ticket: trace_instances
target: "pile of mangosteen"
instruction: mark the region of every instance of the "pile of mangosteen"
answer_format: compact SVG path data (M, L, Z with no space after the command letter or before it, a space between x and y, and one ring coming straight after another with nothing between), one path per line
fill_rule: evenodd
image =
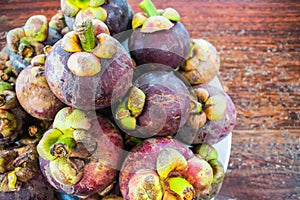
M188 31L180 21L180 14L173 8L157 9L151 0L143 0L139 5L142 11L134 13L129 4L124 0L61 0L61 9L49 20L44 15L35 15L29 18L23 26L9 31L6 36L7 44L0 54L0 198L8 200L12 199L41 200L66 199L187 200L210 199L216 196L222 185L225 172L223 165L218 159L218 153L213 146L225 138L233 129L236 118L235 106L231 99L222 89L210 83L217 78L220 67L220 59L216 48L207 40L190 38Z

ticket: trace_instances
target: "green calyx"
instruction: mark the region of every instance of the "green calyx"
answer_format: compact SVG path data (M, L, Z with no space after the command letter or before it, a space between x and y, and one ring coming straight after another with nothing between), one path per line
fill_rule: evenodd
M92 8L97 8L101 6L105 3L105 0L61 0L61 6L62 12L66 15L70 17L73 17L81 10Z
M62 109L56 114L53 124L53 128L55 128L65 133L66 134L72 132L77 129L79 129L88 130L90 127L91 126L89 117L88 117L86 112L78 109L73 109L70 107L66 107Z
M113 58L117 52L117 44L115 40L109 35L105 33L100 33L97 37L97 38L99 42L98 44L93 51L93 54L100 58L107 59Z
M202 110L202 104L197 101L193 100L191 100L190 108L190 112L193 113L200 113Z
M128 108L130 111L132 116L135 117L139 116L141 113L143 109L145 103L146 97L146 96L142 90L136 87L132 87L134 88L131 88L128 99L128 103L127 104Z
M187 165L187 161L184 156L175 149L171 148L166 148L159 152L156 162L156 168L157 172L162 179L166 179L172 171L180 171L186 169Z
M140 32L146 33L150 33L163 30L167 30L171 29L174 25L175 24L171 22L175 22L180 20L180 16L178 12L175 9L171 8L167 8L163 10L158 10L152 2L151 0L143 0L139 5L142 10L145 11L145 14L141 13L136 13L133 18L132 23L132 27L135 28L142 27Z
M209 163L211 166L213 170L213 177L212 184L218 184L222 183L222 180L223 182L225 176L225 172L224 168L222 164L219 160L215 159L214 160L210 160Z
M180 198L180 199L185 200L190 200L194 199L195 193L195 191L192 185L185 179L181 177L173 177L168 180L169 188L172 191L177 194Z
M57 158L66 157L69 155L76 146L76 141L71 137L63 134L60 130L54 128L45 132L42 138L38 144L37 147L38 154L44 159L47 160L53 160Z
M104 4L105 2L105 0L90 0L90 2L89 6L94 7L98 7Z
M26 22L24 28L25 34L26 36L31 38L35 41L40 42L42 42L47 39L48 33L48 23L47 18L43 15L33 15L35 16L31 16Z
M193 151L194 153L199 155L202 158L207 161L213 160L217 160L218 158L218 153L216 149L212 146L208 144L204 144L200 145L199 145L195 147L194 147Z
M129 192L128 190L128 195L129 199L133 199L139 200L137 199L154 200L161 200L163 197L163 188L161 184L161 182L158 175L153 171L149 169L142 169L138 171L137 171L130 180L128 184Z
M205 107L206 107L204 111L208 119L211 120L217 121L221 119L224 115L226 110L227 104L226 98L224 96L220 95L215 95L210 97L209 97L207 101L205 103Z
M122 127L127 130L135 130L136 128L136 119L142 112L145 104L146 98L146 96L142 90L136 87L132 87L129 93L127 98L124 98L117 108L116 113L116 118L119 122Z
M62 109L57 113L53 123L53 128L45 132L37 147L39 155L46 160L53 160L57 158L68 157L76 147L76 142L74 132L79 129L81 134L86 132L83 130L88 130L91 126L89 118L85 112L77 109L73 109L68 107ZM84 136L80 136L81 138Z
M50 162L49 169L50 167L50 173L55 180L64 185L69 186L75 185L77 183L82 179L84 173L83 172L83 165L81 162L78 166L78 163L74 162L71 160L67 158L59 158L55 160Z

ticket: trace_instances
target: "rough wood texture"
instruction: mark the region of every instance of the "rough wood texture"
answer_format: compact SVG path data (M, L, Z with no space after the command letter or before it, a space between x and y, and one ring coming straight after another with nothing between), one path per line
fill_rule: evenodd
M198 0L153 0L158 7L175 7L182 16L182 21L186 26L193 38L203 38L211 42L220 53L222 66L219 77L228 90L229 94L235 103L238 111L238 120L233 135L233 141L229 168L220 194L217 199L234 199L239 200L260 199L300 199L300 91L300 3L296 0L214 0L210 1ZM0 47L5 46L5 32L12 28L22 26L28 17L34 14L43 14L50 18L59 7L59 0L42 0L38 1L26 0L0 1ZM139 11L138 5L139 1L129 0L134 12Z

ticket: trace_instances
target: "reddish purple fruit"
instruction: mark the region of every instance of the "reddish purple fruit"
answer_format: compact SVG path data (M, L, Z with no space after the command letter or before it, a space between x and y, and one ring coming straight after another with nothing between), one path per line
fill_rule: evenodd
M236 118L236 110L234 104L229 96L223 91L217 87L205 84L194 86L192 90L194 95L191 96L192 101L191 106L191 114L188 121L184 127L179 131L178 138L183 141L189 144L198 144L202 143L214 144L220 141L226 137L233 129L235 124Z
M132 25L134 29L129 41L129 47L133 60L139 65L150 63L157 63L169 66L176 70L185 60L189 52L190 46L190 39L189 34L184 25L179 22L180 17L176 10L169 8L162 10L157 10L150 0L145 0L141 2L140 7L147 13L137 13L134 15Z
M128 94L117 106L115 113L115 118L122 129L130 135L142 138L147 138L153 136L168 136L176 133L180 127L182 127L188 118L190 105L189 92L184 84L173 72L157 71L149 72L142 75L136 80Z
M110 121L105 118L100 116L96 116L94 112L87 112L67 107L58 112L55 118L51 129L45 132L37 147L38 152L40 156L40 165L43 173L51 184L60 191L74 196L85 197L104 190L116 180L122 154L123 140L118 130Z
M80 20L84 18L97 19L102 21L108 26L111 36L125 31L130 27L131 19L132 21L133 12L130 6L126 0L120 0L98 1L82 0L78 1L68 0L61 0L61 7L62 11L65 16L66 22L71 31L73 28L73 24L75 20Z
M107 34L108 30L106 25L102 22L98 20L93 20L87 19L73 26L77 29L66 34L63 39L56 43L48 54L45 64L45 75L52 92L63 102L69 106L86 110L92 110L107 107L125 95L131 84L133 67L131 59L122 45L115 39Z
M132 149L125 159L122 166L119 178L120 188L124 199L127 200L152 199L158 200L175 199L185 199L189 200L205 198L211 194L214 177L214 171L211 165L204 159L199 156L195 156L193 152L184 144L174 139L162 138L152 138L146 140Z

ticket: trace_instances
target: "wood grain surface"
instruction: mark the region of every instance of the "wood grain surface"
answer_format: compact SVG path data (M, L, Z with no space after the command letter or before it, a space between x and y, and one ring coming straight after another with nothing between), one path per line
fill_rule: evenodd
M182 17L182 21L193 38L203 38L211 42L219 51L221 59L221 68L219 77L236 105L238 113L238 119L233 135L230 163L222 189L217 199L224 200L230 199L234 200L265 199L300 199L300 70L300 2L296 0L209 0L153 0L158 7L172 7L177 9ZM6 1L0 0L0 48L5 46L5 33L12 28L23 26L28 17L35 14L43 14L50 18L60 6L59 0L12 0ZM128 0L134 11L140 11L137 0Z

